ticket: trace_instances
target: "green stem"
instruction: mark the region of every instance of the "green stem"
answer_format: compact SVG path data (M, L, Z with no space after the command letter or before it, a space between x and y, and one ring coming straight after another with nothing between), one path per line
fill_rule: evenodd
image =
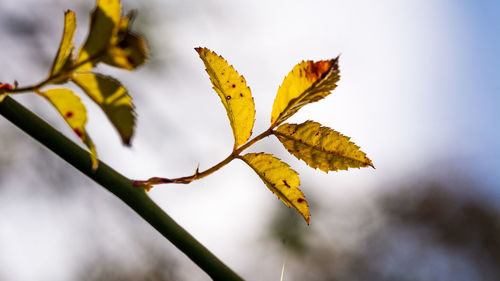
M133 182L133 186L143 186L147 189L150 189L152 184L153 185L172 183L183 184L187 184L195 180L203 178L215 172L226 165L233 160L239 157L240 153L255 143L264 138L272 134L273 132L272 127L260 134L249 141L234 151L222 161L210 168L199 173L198 168L193 175L173 179L158 177L153 177L147 180L142 181L138 180Z
M171 218L157 205L149 198L143 188L133 187L131 180L120 174L104 163L100 162L97 170L93 171L89 153L81 148L34 114L11 98L7 96L0 104L0 114L46 147L51 150L77 169L118 197L183 252L214 280L243 280L224 264Z

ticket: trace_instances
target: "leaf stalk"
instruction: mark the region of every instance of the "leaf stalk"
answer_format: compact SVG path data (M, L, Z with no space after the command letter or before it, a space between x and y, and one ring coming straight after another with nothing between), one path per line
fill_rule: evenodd
M133 182L133 185L138 187L143 186L147 190L151 189L153 185L166 184L170 183L183 184L188 184L194 181L205 177L215 172L229 163L233 160L240 157L241 152L242 152L257 142L270 135L274 133L273 128L268 129L250 140L235 150L223 160L205 171L199 172L197 168L196 172L192 175L173 179L158 177L153 177L147 180L137 180Z

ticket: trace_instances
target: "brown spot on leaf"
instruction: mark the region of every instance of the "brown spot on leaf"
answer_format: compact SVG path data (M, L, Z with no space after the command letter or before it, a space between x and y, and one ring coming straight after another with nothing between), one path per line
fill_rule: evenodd
M230 100L231 98L231 96L229 95L225 97L227 98L225 99Z
M333 64L333 60L325 60L316 62L310 61L308 61L308 65L306 67L306 71L305 75L308 80L314 83L316 80L320 79L323 75L329 71Z
M74 116L74 113L71 111L67 111L69 112L66 112L65 116L66 118L70 118Z
M244 94L240 93L240 97L243 97L243 95Z
M286 180L283 180L284 185L289 188L290 188L290 185L288 184Z
M234 88L237 86L234 84L232 84L231 87Z
M305 201L303 198L298 198L297 201L299 203L301 203Z
M83 134L82 133L79 129L76 128L73 130L78 137L82 139L83 138Z

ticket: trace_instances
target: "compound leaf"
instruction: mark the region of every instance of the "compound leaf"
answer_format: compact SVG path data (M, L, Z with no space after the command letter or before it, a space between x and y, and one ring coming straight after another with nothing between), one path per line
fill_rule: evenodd
M251 153L241 156L241 159L249 165L259 176L270 190L274 193L289 207L294 207L304 218L309 225L310 213L307 201L303 198L305 197L301 190L299 189L300 181L298 173L291 169L290 166L272 155L263 153Z
M292 70L285 78L278 90L273 106L271 117L271 126L274 127L280 124L297 112L300 108L309 103L318 101L330 94L330 91L334 90L339 79L338 57L332 60L312 61L304 61L296 65Z
M89 149L91 157L93 169L96 169L98 164L97 155L95 146L86 131L85 126L87 119L86 109L78 96L74 94L71 90L61 88L59 89L50 89L44 92L41 92L42 96L46 98L58 111L70 127L75 133Z
M68 10L65 13L65 20L62 38L60 44L58 51L53 63L50 71L49 76L53 76L58 74L66 69L72 65L73 58L74 44L73 39L76 28L76 17L74 12ZM61 81L56 82L65 82L66 78Z
M366 154L360 150L358 146L351 142L349 138L327 127L321 127L321 124L311 121L307 121L301 124L292 124L286 123L277 128L274 133L287 150L299 159L304 160L311 168L318 168L324 172L342 170L346 170L349 168L357 168L370 166L373 167L373 164Z
M93 11L90 18L90 25L88 37L79 52L76 63L83 63L84 61L91 60L79 66L78 71L84 71L92 69L96 65L99 60L97 57L104 56L108 50L111 43L112 38L118 34L121 18L121 4L119 0L97 0L97 6Z
M130 140L134 132L135 122L135 114L132 99L123 85L117 80L111 77L100 74L89 72L84 72L80 73L75 73L72 77L72 81L80 87L95 103L99 105L113 125L120 134L122 141L125 145L130 145Z
M247 87L244 77L239 75L237 71L232 66L228 64L226 60L220 56L206 48L196 48L195 50L198 52L205 65L214 89L220 97L221 101L226 109L235 140L234 149L245 143L251 135L255 119L255 112L254 101L249 87Z

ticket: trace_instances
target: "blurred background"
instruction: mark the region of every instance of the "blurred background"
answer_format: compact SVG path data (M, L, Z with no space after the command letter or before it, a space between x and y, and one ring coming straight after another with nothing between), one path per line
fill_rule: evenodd
M284 266L284 280L500 280L500 78L500 1L215 1L153 1L123 0L124 10L138 9L134 29L146 35L151 49L150 63L132 73L100 65L97 70L119 78L134 98L138 120L132 148L121 147L119 137L97 106L84 97L89 113L88 130L97 146L100 159L130 178L145 179L153 176L178 177L192 174L198 165L204 170L228 156L234 139L224 110L193 47L205 46L225 57L246 79L255 99L257 113L254 134L268 128L271 109L278 86L294 65L304 59L330 59L340 54L341 79L338 87L326 100L306 106L289 120L293 123L312 119L351 137L373 161L376 169L356 169L327 174L311 168L287 153L274 137L255 144L249 151L272 153L288 163L301 175L301 188L308 198L312 216L308 227L295 210L284 207L244 162L234 161L211 176L188 185L158 186L149 195L171 216L241 276L249 280L279 280ZM208 276L119 200L75 170L4 119L0 118L0 261L0 280L209 280ZM76 11L78 21L76 44L80 46L88 30L88 16L95 3L91 0L68 1L4 0L0 1L0 81L28 86L45 78L60 41L65 9ZM54 109L34 94L14 97L72 139L79 142Z

